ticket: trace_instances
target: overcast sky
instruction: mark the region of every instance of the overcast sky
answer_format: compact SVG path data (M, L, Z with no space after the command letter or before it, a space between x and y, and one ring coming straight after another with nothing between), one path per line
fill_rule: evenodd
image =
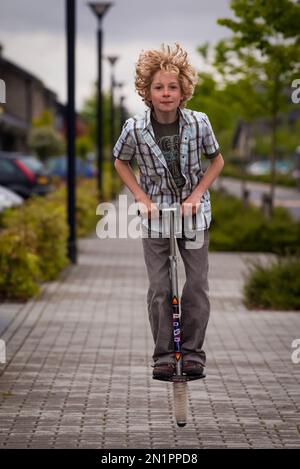
M134 89L134 67L141 49L159 48L162 42L172 44L178 42L188 51L192 64L199 70L205 66L196 50L197 46L207 41L213 43L229 34L227 29L216 24L218 18L232 16L228 0L114 0L113 5L107 12L103 22L103 55L118 55L119 59L115 67L117 81L125 82L122 92L126 97L126 104L131 114L144 110L144 105ZM46 86L55 92L61 102L66 102L66 66L65 15L65 0L1 0L0 23L0 41L4 47L3 56L16 63L40 78ZM97 22L86 1L77 0L76 102L78 109L90 94L97 75L97 47L96 38ZM103 60L103 88L109 90L109 64ZM120 92L117 92L117 100Z

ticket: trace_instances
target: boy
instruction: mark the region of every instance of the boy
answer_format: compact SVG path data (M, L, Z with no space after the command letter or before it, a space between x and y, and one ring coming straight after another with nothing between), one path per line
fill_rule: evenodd
M202 375L207 356L202 348L210 312L210 305L208 295L208 251L209 237L208 233L211 217L210 197L208 189L222 170L224 163L219 147L208 118L204 113L185 109L185 102L192 97L197 80L197 73L187 59L187 54L177 42L174 49L162 45L161 50L148 50L141 53L137 62L135 82L136 89L148 108L143 115L136 115L125 122L122 132L113 150L116 171L141 207L142 222L146 227L145 218L157 217L159 204L170 205L179 202L181 216L196 215L202 201L204 206L204 216L196 218L196 230L204 235L202 245L193 249L187 249L183 238L176 238L178 247L185 266L186 280L181 296L182 342L183 372L188 375ZM172 322L171 300L171 285L169 275L169 238L142 237L144 257L149 281L147 303L150 323L155 345L153 356L154 365L153 376L157 378L168 378L173 375L175 368ZM128 163L135 156L140 172L140 185L137 180ZM201 165L201 152L209 159L210 165L204 174Z

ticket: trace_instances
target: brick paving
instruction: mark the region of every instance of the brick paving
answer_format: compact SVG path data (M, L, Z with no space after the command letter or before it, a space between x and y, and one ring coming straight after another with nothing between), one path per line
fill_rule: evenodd
M208 359L206 379L189 383L189 413L187 427L179 429L174 422L172 406L172 384L151 380L152 339L146 309L147 278L143 257L141 240L121 239L100 240L94 235L80 241L78 265L66 267L57 282L44 283L40 297L24 304L2 303L0 307L10 318L1 330L1 338L7 342L7 365L0 364L0 448L184 448L300 448L300 364L291 363L292 340L300 337L300 314L296 312L248 311L242 303L243 274L247 271L247 258L253 258L254 254L210 253L209 281L210 285L211 313L205 344ZM184 278L183 262L179 261L179 284L182 289ZM269 262L269 256L260 255L263 261Z

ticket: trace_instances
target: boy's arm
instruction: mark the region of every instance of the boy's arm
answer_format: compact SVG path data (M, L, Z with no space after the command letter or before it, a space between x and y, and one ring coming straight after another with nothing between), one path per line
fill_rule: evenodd
M146 197L147 197L145 193L139 185L134 173L131 168L128 161L123 161L117 158L114 163L115 168L120 177L124 183L129 189L132 193L136 201L139 201Z
M224 166L224 160L220 152L216 157L209 160L209 165L203 176L203 177L200 182L196 187L191 195L195 193L195 196L199 198L199 200L200 200L205 191L210 188L210 187L216 178L218 177L222 170Z
M190 209L192 205L192 213L196 213L197 209L199 206L202 197L204 193L211 185L221 172L224 166L224 161L220 152L217 156L209 160L209 166L205 172L200 182L193 191L187 199L182 203L182 207L183 213L187 215L190 214Z
M134 173L131 168L128 161L123 161L117 158L114 163L115 168L120 177L124 183L129 189L132 193L136 201L141 203L140 207L142 214L148 215L150 211L155 213L157 209L155 204L151 200L139 185Z

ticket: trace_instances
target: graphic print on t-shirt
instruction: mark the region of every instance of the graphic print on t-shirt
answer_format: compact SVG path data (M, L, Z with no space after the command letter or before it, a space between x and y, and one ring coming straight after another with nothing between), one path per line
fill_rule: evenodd
M172 135L170 136L164 136L159 138L157 142L161 149L169 169L175 181L178 188L182 187L185 183L185 180L181 173L180 166L179 146L180 147L179 135Z

